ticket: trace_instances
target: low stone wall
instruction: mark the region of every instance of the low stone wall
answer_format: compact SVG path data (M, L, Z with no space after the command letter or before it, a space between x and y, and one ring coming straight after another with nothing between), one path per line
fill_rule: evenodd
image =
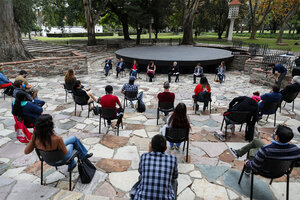
M67 50L68 51L32 51L30 52L32 56L37 57L67 57L75 55L71 51Z
M262 60L264 59L261 57L253 57L255 58L250 58L246 60L244 67L244 70L245 74L250 74L252 73L252 69L255 68L259 68L264 70L264 69L268 67L268 63L264 63Z
M242 55L234 55L233 61L228 65L230 66L228 66L230 70L235 70L242 71L244 70L245 62L251 57L248 55L244 55L240 54Z
M75 51L71 51L72 56L62 57L58 57L44 58L34 59L26 61L8 62L4 63L0 63L0 65L5 71L5 75L10 78L17 76L20 70L24 70L28 72L32 76L42 76L44 77L56 75L64 75L67 70L71 68L78 74L88 74L87 57L82 55Z

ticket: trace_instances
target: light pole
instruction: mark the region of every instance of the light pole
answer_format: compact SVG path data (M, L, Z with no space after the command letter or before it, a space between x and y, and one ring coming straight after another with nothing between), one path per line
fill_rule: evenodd
M231 42L232 40L232 36L234 24L234 21L237 17L238 19L239 7L241 4L239 0L233 0L228 4L229 6L228 20L229 19L231 20L230 23L228 38L228 42Z

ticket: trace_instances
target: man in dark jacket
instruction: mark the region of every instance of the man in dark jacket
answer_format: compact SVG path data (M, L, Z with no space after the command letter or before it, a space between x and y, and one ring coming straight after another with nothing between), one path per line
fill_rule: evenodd
M265 110L263 108L264 104L267 103L278 102L278 104L280 103L282 96L282 95L279 91L279 86L278 88L275 84L273 87L272 85L272 89L269 93L265 93L265 94L261 96L261 100L263 100L258 104L259 110L259 115L262 116L264 114L271 114L275 113L273 111Z
M194 82L193 82L195 85L196 81L196 77L200 77L200 78L204 76L203 73L203 68L200 63L198 63L194 70L193 78Z
M292 80L290 85L287 86L282 90L280 92L282 95L282 99L280 100L285 100L285 99L287 95L287 94L291 93L295 93L300 91L300 76L294 76Z
M179 65L178 67L177 62L173 62L173 65L169 67L168 80L170 84L171 80L171 76L176 76L175 82L178 82L179 80Z
M270 64L272 65L268 65L273 69L272 73L275 74L275 72L277 72L276 76L277 76L275 80L275 84L280 88L281 87L281 83L286 75L287 74L287 70L283 65L279 64Z

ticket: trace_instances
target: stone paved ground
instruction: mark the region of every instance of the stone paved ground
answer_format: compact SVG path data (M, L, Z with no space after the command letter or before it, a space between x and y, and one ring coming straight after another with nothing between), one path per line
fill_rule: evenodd
M56 133L65 138L72 135L77 136L94 156L91 159L98 169L91 184L84 185L79 182L77 167L73 176L73 192L66 191L68 187L68 175L66 165L57 169L46 165L44 168L45 186L40 186L40 163L34 152L25 156L23 152L25 145L18 142L15 137L14 128L14 122L11 112L11 106L12 98L0 99L0 199L128 199L128 192L138 178L138 167L140 155L147 151L149 141L159 130L164 123L160 117L158 127L156 123L157 93L162 91L162 83L167 80L167 75L158 75L153 83L147 82L143 73L136 82L140 90L144 92L144 99L147 109L145 113L136 113L133 108L126 107L124 118L124 129L120 129L120 136L117 137L114 130L107 130L102 123L101 134L98 133L99 127L99 117L93 115L87 118L87 107L82 111L78 109L75 117L73 100L70 95L66 104L65 100L65 93L62 87L63 76L42 78L29 78L31 84L40 86L39 98L45 100L44 113L49 113L54 117ZM214 138L213 132L220 129L222 118L221 114L233 98L240 95L251 95L253 91L268 92L268 88L249 84L249 76L239 72L228 72L225 84L213 82L214 74L206 74L212 86L212 113L200 111L195 115L192 109L192 96L194 87L191 75L180 75L180 83L171 82L171 91L176 93L176 104L183 101L188 107L188 112L192 127L190 135L190 163L184 162L184 152L175 150L166 152L177 156L179 173L178 199L208 199L247 199L249 195L249 178L245 175L240 186L236 183L243 165L244 158L236 159L229 153L229 147L238 148L246 144L243 139L244 127L240 133L238 130L223 143ZM89 62L89 75L77 75L86 87L90 87L96 96L104 95L104 87L108 84L112 85L116 95L123 99L120 90L123 84L128 81L128 76L117 79L112 75L107 78L103 75L102 62L106 55L102 55L94 62ZM254 197L258 199L285 199L285 178L276 179L270 187L266 179L255 176ZM300 120L300 98L296 98L295 107L295 112L291 112L291 105L287 105L277 117L277 123L285 123L294 129L295 137L292 142L298 144L300 136L296 129ZM273 115L267 123L264 118L258 125L259 137L266 141L270 141L273 128ZM291 180L290 191L290 199L300 199L300 183L299 179L300 169L294 169Z

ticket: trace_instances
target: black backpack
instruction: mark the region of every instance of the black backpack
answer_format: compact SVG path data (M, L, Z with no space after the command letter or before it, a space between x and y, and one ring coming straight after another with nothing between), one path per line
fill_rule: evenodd
M138 105L137 108L137 112L141 112L139 113L145 112L146 108L144 102L142 100L143 92L141 92L137 95L138 103L137 101Z
M4 91L4 95L5 94L9 96L12 96L13 94L14 88L15 90L14 86L10 85L11 86L6 87Z

